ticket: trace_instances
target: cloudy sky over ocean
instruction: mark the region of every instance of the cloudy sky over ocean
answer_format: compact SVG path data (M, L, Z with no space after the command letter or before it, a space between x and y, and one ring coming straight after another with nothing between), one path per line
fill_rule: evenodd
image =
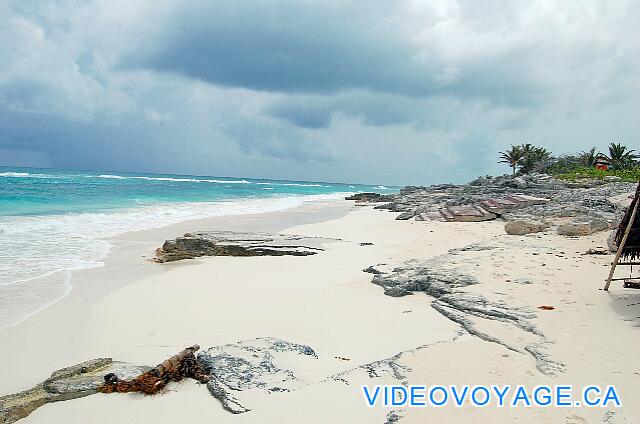
M75 1L0 1L0 165L11 165L395 184L465 181L479 174L509 171L497 162L496 152L513 143L533 142L558 153L604 146L613 140L638 147L640 96L640 1L571 1L355 1L343 0L229 1L121 0Z

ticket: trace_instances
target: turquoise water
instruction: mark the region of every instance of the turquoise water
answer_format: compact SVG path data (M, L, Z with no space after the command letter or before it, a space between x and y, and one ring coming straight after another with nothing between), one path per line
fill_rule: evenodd
M220 200L276 198L286 196L315 195L360 191L388 191L387 187L318 182L263 180L254 179L183 175L122 173L45 169L0 167L0 215L44 215L99 211L182 202L211 202Z
M168 175L45 169L0 167L0 329L16 324L67 295L71 289L72 270L100 267L111 246L109 238L130 231L157 228L188 220L218 216L280 211L314 201L342 198L346 193L363 191L392 192L394 188L350 184L200 176Z

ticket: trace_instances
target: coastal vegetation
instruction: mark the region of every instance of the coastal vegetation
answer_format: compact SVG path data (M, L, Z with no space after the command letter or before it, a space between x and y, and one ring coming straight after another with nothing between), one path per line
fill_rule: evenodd
M640 181L640 155L636 154L635 150L629 148L621 143L610 143L606 153L599 152L595 147L580 153L572 153L555 156L544 148L527 143L517 145L513 145L507 150L499 152L499 163L506 163L511 169L513 175L521 175L533 172L541 172L553 175L557 178L574 181L579 179L588 178L603 179L607 177L614 177L622 180L635 182Z

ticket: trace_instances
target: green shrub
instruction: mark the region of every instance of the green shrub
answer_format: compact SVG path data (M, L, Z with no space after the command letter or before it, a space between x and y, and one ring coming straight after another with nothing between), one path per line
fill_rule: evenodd
M590 178L603 179L608 176L615 176L620 178L624 181L633 182L640 182L640 167L635 167L627 169L609 170L606 171L597 169L593 167L579 167L567 172L554 174L555 178L572 181Z

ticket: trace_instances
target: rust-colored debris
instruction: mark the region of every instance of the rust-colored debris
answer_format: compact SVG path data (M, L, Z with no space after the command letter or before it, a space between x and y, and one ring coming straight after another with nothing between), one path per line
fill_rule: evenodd
M545 310L553 310L556 308L553 306L546 305L542 305L538 307L538 309Z
M141 392L147 394L155 394L161 389L170 381L177 382L184 378L192 378L203 383L208 381L209 377L199 365L193 353L200 348L197 344L187 348L148 371L133 379L127 381L119 379L115 374L111 373L104 376L105 383L96 389L100 392L105 393L122 392Z

